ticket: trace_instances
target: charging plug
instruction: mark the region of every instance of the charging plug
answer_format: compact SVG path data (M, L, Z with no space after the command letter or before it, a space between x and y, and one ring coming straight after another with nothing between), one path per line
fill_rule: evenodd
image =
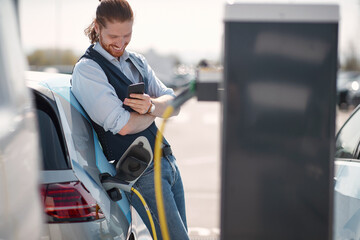
M222 87L223 77L223 72L221 68L202 67L197 70L196 87L196 94L198 101L219 101L220 99Z

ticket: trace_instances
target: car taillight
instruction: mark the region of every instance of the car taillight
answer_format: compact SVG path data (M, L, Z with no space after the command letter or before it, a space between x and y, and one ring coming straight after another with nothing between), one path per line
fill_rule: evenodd
M82 184L81 182L69 182L65 183L47 184L42 185L41 193L42 199L44 204L45 212L48 216L48 223L71 222L78 222L91 221L99 219L104 218L104 216L99 206L96 201Z

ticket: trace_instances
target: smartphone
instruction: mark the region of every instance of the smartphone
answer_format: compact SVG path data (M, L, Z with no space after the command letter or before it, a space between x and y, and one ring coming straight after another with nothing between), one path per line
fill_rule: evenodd
M130 98L130 94L133 93L139 94L143 94L145 89L145 86L143 82L139 82L141 83L132 84L128 86L127 93L127 98Z

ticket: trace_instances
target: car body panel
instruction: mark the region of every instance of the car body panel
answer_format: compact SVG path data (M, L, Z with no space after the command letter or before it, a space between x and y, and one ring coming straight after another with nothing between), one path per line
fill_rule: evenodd
M352 113L340 129L336 137L336 144L334 182L334 223L333 227L334 239L338 240L347 239L360 239L360 169L360 162L359 158L360 154L360 133L360 107L358 106Z
M131 230L133 233L135 237L135 239L144 240L151 240L153 239L150 234L150 233L146 227L137 211L131 206L132 223Z
M39 143L37 123L36 117L32 102L31 95L25 85L24 71L27 67L26 60L21 48L16 10L13 1L9 0L0 0L0 95L0 208L0 239L39 239L44 228L42 211L40 199L39 176L39 172L40 168L39 163L41 156L39 149Z
M53 224L49 224L49 231L51 236L52 236L51 240L73 240L74 236L83 239L91 240L106 239L126 239L126 235L127 233L117 236L117 233L112 232L112 228L109 226L109 222L105 220L99 220L83 223L71 223Z
M74 174L73 170L58 170L50 171L52 170L49 170L45 171L41 171L41 180L42 184L46 184L63 182L67 182L78 181L78 180Z
M360 161L348 160L337 160L335 163L338 169L336 176L336 179L334 195L334 239L359 239L360 235L360 186L359 182L360 176Z

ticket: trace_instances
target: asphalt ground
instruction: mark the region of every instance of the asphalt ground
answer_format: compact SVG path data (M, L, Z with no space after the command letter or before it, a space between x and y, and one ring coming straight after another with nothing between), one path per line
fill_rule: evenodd
M191 99L182 106L180 114L176 117L169 119L165 127L164 135L171 145L179 167L184 185L188 226L191 239L212 240L219 239L220 227L220 125L220 121L221 111L219 102L199 102L195 99ZM162 120L158 120L156 125L160 126Z

